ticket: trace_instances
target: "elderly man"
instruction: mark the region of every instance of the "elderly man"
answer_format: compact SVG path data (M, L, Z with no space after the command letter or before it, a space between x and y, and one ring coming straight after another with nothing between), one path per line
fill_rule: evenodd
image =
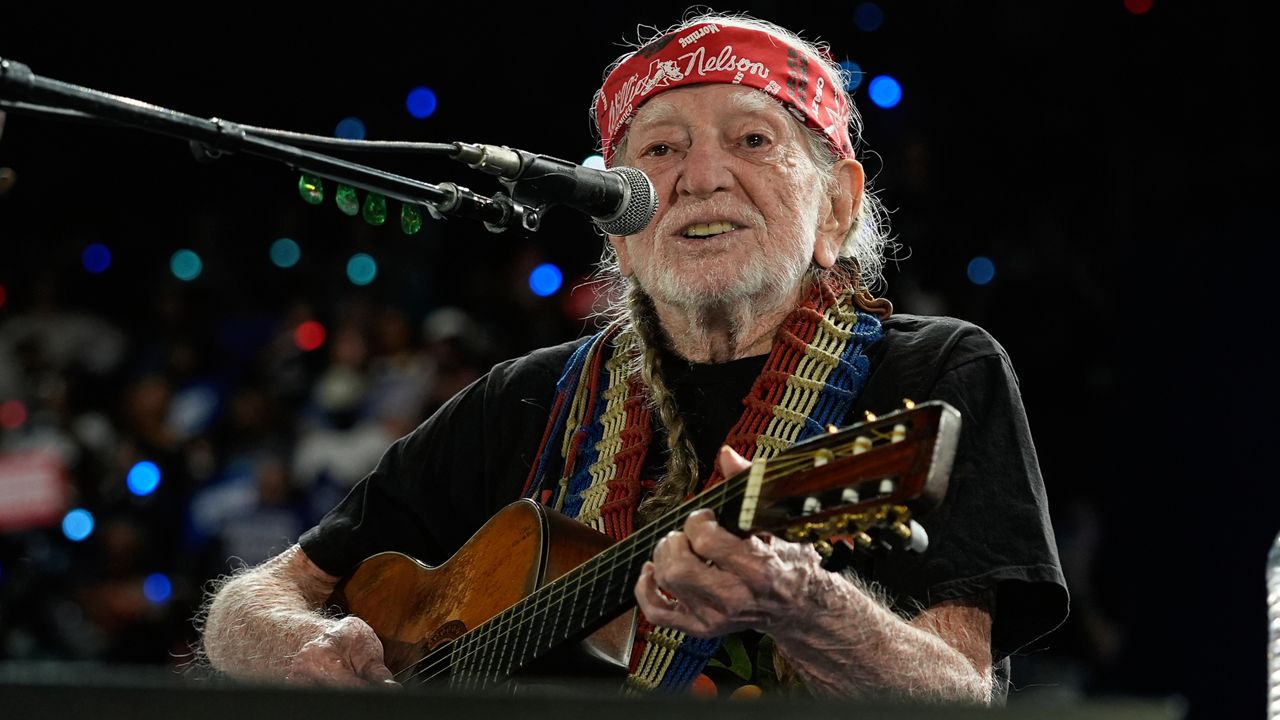
M594 106L608 163L638 167L651 178L661 199L656 220L639 235L608 238L625 302L602 333L500 364L388 451L376 469L291 550L224 583L211 603L203 636L211 663L232 675L347 685L393 682L375 631L356 617L325 617L319 610L342 576L373 553L395 549L436 565L448 559L494 512L524 495L619 539L694 493L735 474L777 447L768 434L775 418L798 424L801 436L897 406L903 398L947 400L965 420L947 498L924 522L934 542L922 555L897 554L861 563L856 573L828 572L813 548L766 536L738 538L701 510L658 542L633 591L642 615L632 654L629 687L678 692L717 674L753 686L779 687L779 677L823 695L887 695L986 703L1003 699L1009 655L1052 629L1066 613L1066 599L1039 471L1012 369L1002 348L978 327L955 320L897 315L867 292L880 269L884 219L855 157L856 118L836 68L823 51L775 25L749 19L705 16L686 22L621 59L608 74Z

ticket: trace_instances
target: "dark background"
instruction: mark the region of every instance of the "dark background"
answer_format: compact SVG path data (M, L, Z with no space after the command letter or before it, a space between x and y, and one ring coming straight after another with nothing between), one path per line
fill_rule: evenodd
M1247 4L1162 2L1141 16L1108 2L883 2L884 24L873 33L854 27L854 4L752 2L735 7L831 43L835 56L900 80L905 98L891 110L870 104L865 83L853 95L865 119L869 174L890 209L901 260L886 267L887 293L900 311L960 316L986 327L1005 345L1020 375L1073 596L1073 618L1014 668L1020 696L1186 698L1195 717L1257 715L1265 694L1263 561L1280 524L1280 497L1268 459L1276 431L1271 353L1276 226L1274 117L1269 113L1277 67L1270 15ZM317 318L331 330L394 313L411 327L414 352L440 352L422 330L431 312L447 305L464 309L485 340L466 347L459 372L587 331L573 283L590 272L601 245L582 216L553 210L540 233L493 235L471 220L431 222L415 237L344 216L332 204L303 204L292 170L270 161L244 156L198 165L181 141L141 132L10 113L0 143L0 167L12 168L17 180L0 198L0 326L46 312L97 317L127 337L127 354L107 374L45 367L73 387L67 406L0 433L0 453L30 444L41 422L66 430L78 412L106 419L118 444L71 468L77 500L100 518L127 518L139 559L112 577L105 530L76 545L54 528L0 534L0 658L181 666L201 583L229 567L215 538L191 537L187 504L261 425L287 449L311 411L310 394L334 362L328 348L290 355L278 346L300 319ZM542 5L435 8L360 3L260 20L247 8L208 7L204 15L180 18L172 11L29 9L0 13L0 56L26 63L37 74L203 116L330 136L343 116L360 116L371 139L488 142L579 160L594 151L587 108L604 70L639 24L665 26L679 19L685 5L651 2L637 8ZM173 395L199 381L217 389L220 409L202 436L148 444L137 388L158 378ZM100 587L155 570L174 578L174 596L159 606L105 621L90 607ZM490 178L443 160L370 157L369 163L433 182L452 180L489 195L499 188ZM164 458L162 491L142 500L105 490L140 457ZM565 269L566 287L548 299L533 297L523 278L543 260ZM206 269L194 283L177 282L168 271L169 256L180 247L199 251ZM354 252L371 253L381 268L374 284L358 289L344 278L345 261ZM403 109L406 91L429 84L441 100L435 116L417 121ZM243 389L253 388L270 423L237 425L228 418ZM266 248L285 235L303 246L303 262L287 272L270 264ZM109 245L111 269L93 276L81 268L80 253L92 241ZM965 265L978 254L995 261L996 278L984 287L968 282ZM193 442L213 455L213 476L190 471ZM101 642L76 642L76 623L94 625ZM303 506L310 486L293 477L289 497Z

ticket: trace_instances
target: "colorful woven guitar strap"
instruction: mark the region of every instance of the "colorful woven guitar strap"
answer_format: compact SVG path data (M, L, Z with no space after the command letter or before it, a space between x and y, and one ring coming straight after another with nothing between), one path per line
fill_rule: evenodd
M618 540L632 533L643 486L643 465L653 433L649 400L637 373L626 372L640 352L635 335L611 326L582 345L566 364L538 456L523 493ZM882 336L878 317L855 310L852 291L838 294L817 283L803 303L784 323L763 369L744 401L744 413L724 441L746 458L770 458L792 444L824 431L829 424L842 425L868 374L869 362L864 352ZM721 641L691 638L678 631L654 626L641 616L633 650L628 689L682 693L702 671ZM704 484L704 489L725 479L717 469Z

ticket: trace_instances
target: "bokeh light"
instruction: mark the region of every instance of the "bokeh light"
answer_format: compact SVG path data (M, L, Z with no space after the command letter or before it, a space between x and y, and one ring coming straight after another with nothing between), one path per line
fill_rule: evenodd
M7 400L0 404L0 428L11 430L15 429L24 424L27 418L27 410L25 404L18 400Z
M892 108L900 103L902 96L902 89L897 80L890 76L884 75L873 78L870 82L868 88L870 97L873 103L882 108Z
M294 330L294 344L300 349L307 352L314 351L323 345L327 336L325 327L318 321L311 320L300 323Z
M582 165L586 167L602 170L607 170L604 156L597 154L593 154L584 159Z
M185 249L175 252L172 256L170 262L170 268L173 275L181 280L189 282L199 277L203 269L203 263L198 254L190 250Z
M1135 15L1141 15L1150 11L1153 6L1153 0L1124 0L1124 5L1127 11Z
M437 97L433 90L424 86L412 88L406 99L406 105L410 114L417 119L424 119L430 117L435 111L437 107Z
M993 261L986 257L979 256L972 259L967 266L967 271L968 279L973 283L977 285L987 285L993 280L995 273L995 267Z
M297 242L289 238L280 238L273 242L270 249L270 257L273 264L280 268L290 268L294 266L299 262L301 254L301 249Z
M346 269L348 278L355 285L362 286L370 284L377 276L378 268L376 260L368 254L358 253L349 258Z
M148 495L155 491L161 480L161 473L157 465L149 461L140 461L131 468L127 476L127 485L131 493L140 497Z
M111 266L112 256L110 250L106 245L99 243L92 243L83 250L81 258L83 267L91 274L99 274L107 270Z
M555 264L545 263L536 267L529 276L529 285L534 294L543 297L551 296L560 288L563 280L562 272Z
M851 60L844 60L840 64L847 74L845 85L845 91L852 93L861 85L863 78L863 71L859 64Z
M168 576L162 573L154 573L147 576L143 582L143 592L147 599L153 603L160 604L167 602L170 598L172 594L172 584Z
M366 129L365 125L361 119L357 117L347 117L339 121L335 128L334 135L339 138L357 140L363 140L366 135Z
M68 512L63 518L61 525L64 536L74 542L80 542L87 538L94 531L95 521L93 516L88 510L77 508Z
M883 23L884 19L884 14L882 9L874 2L863 2L856 7L854 13L854 21L856 26L861 30L865 32L873 32L879 29Z

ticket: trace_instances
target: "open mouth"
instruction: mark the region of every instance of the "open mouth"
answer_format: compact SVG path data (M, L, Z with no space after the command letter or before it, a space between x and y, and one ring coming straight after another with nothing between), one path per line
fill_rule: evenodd
M704 238L711 237L732 231L739 228L729 221L716 221L708 223L697 223L689 226L680 234L687 238Z

